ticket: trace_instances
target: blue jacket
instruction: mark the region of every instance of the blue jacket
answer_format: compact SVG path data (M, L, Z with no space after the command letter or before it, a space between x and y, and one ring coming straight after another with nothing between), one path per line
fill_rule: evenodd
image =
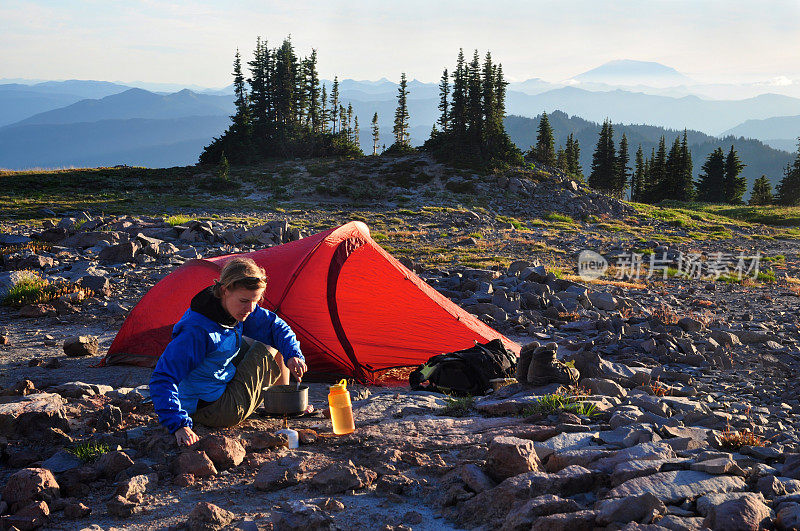
M178 323L174 326L171 341L158 361L151 378L149 386L152 400L160 421L171 433L182 427L193 427L191 416L195 411L199 399L212 403L222 395L235 373L236 367L231 363L239 351L243 335L274 347L282 353L285 362L292 357L304 359L295 335L289 326L275 314L257 305L255 310L243 321L231 326L221 324L192 309L187 310Z

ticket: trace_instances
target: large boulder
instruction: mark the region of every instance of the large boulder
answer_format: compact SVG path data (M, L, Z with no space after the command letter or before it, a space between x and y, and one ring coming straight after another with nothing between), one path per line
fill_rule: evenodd
M490 477L498 482L522 473L541 470L542 465L535 451L533 441L509 436L500 436L494 438L489 447L486 465L486 472Z
M224 470L239 465L243 460L246 454L245 450L240 442L232 438L219 435L204 438L198 447L205 452L214 464L217 470Z
M718 505L711 506L703 524L712 530L737 531L757 531L764 528L769 524L770 510L765 504L761 494L751 493L744 493L736 499L730 500Z
M222 529L231 524L235 518L234 514L228 511L208 502L198 502L189 514L184 527L189 531L214 531Z
M16 507L22 507L34 501L40 501L51 502L60 496L59 486L51 471L43 468L24 468L11 475L2 491L2 500L6 502L11 506L12 510Z
M85 335L83 336L71 336L64 341L63 348L64 351L67 356L72 357L93 356L98 354L99 350L99 343L98 338L94 336Z
M64 431L69 431L69 425L66 417L65 402L58 394L50 393L35 393L22 397L0 397L0 436L20 436L25 435L38 436L52 428L57 428Z
M114 263L131 262L141 250L141 244L136 241L131 241L129 242L121 243L116 245L112 245L101 250L98 256L99 260L106 263Z
M721 493L741 490L746 486L744 481L741 477L727 476L713 476L704 472L679 470L679 471L660 472L649 476L633 478L612 489L605 497L609 498L641 495L649 492L653 494L666 504L673 504L680 503L686 499L693 499L708 493Z
M651 493L645 493L641 495L603 500L599 501L595 507L597 514L597 523L601 525L608 525L614 523L626 524L633 521L644 524L651 524L656 517L666 515L666 507L664 503Z

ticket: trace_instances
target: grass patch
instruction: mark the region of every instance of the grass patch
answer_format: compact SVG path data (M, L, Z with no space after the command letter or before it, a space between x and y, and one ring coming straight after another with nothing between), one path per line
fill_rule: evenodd
M91 463L110 450L109 446L107 444L95 441L91 441L86 441L77 445L70 449L67 450L77 457L84 463Z
M469 395L462 397L447 396L445 405L439 410L438 414L442 416L461 417L467 416L473 409L475 402L475 398Z
M468 237L471 237L477 239L483 239L483 235L479 232L473 232L468 234Z
M383 241L388 239L388 236L384 234L379 232L371 233L371 237L376 241Z
M193 219L185 215L178 214L170 216L166 219L166 223L172 226L180 225L184 225Z
M599 414L596 405L584 401L589 395L588 390L578 387L562 389L555 393L542 396L538 399L536 403L524 409L521 415L526 417L539 414L544 415L558 414L561 410L584 416L593 416Z
M572 224L575 221L571 217L567 215L554 212L550 212L544 219L551 221L563 222Z
M515 229L520 230L524 229L523 223L513 217L500 215L497 215L495 219L500 222L507 223L511 224Z
M92 294L91 290L81 288L74 284L67 282L50 282L31 271L23 271L24 276L2 297L0 304L13 307L20 308L29 304L37 304L49 302L59 297L77 293L79 300Z

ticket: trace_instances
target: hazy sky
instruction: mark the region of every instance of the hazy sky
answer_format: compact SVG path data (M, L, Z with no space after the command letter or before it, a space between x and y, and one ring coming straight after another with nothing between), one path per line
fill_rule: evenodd
M562 81L615 58L660 62L704 83L766 80L779 77L800 78L800 1L743 1L663 0L605 1L407 0L403 1L209 0L0 0L0 78L85 79L185 83L217 88L229 84L232 58L237 46L248 59L259 34L275 45L290 34L300 56L317 48L321 76L360 79L399 78L400 71L423 81L437 81L444 67L451 68L459 48L490 50L511 81L539 77L549 81Z

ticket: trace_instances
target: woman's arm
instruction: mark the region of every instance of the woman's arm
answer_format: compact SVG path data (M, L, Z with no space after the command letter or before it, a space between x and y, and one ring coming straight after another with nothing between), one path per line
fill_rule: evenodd
M280 351L288 367L291 358L296 358L304 364L305 360L300 348L299 342L288 324L272 312L258 306L247 318L243 324L243 334L273 347Z
M181 428L193 428L192 420L182 406L178 397L178 384L193 370L201 363L206 354L208 336L201 328L189 326L181 328L166 348L159 360L152 374L149 386L154 408L162 425L166 427L170 433L174 433Z

